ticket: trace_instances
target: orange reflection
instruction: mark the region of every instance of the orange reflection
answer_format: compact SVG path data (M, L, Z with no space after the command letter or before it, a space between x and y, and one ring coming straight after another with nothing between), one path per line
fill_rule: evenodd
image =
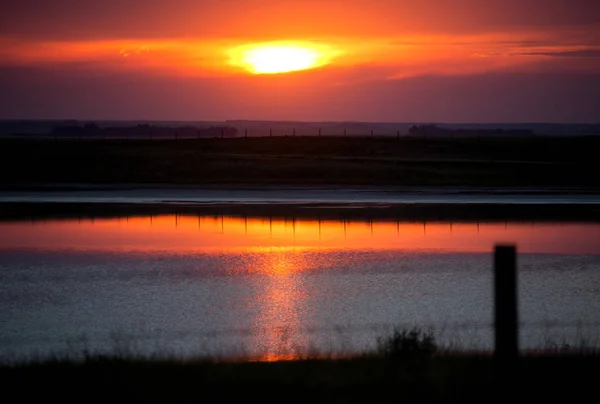
M260 284L264 286L264 290L257 290L255 300L260 306L259 314L255 320L255 328L262 331L257 335L252 348L253 353L252 358L256 360L267 361L273 361L297 359L301 353L307 353L308 343L306 334L302 332L301 326L303 322L300 317L304 301L306 297L306 288L302 286L301 277L297 274L303 271L305 264L300 256L288 254L284 251L274 251L268 255L267 259L259 270L268 276L268 281Z
M513 223L384 222L336 221L200 216L163 215L159 216L109 219L55 220L32 222L0 222L0 248L31 248L118 251L137 251L166 250L182 254L201 252L250 252L348 249L367 250L430 250L455 252L490 252L495 244L502 242L517 244L520 252L594 254L600 251L600 224L591 223Z

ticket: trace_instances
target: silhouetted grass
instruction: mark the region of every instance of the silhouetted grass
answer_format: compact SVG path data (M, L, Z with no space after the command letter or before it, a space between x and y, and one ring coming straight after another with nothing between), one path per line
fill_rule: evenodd
M258 400L264 402L396 402L400 401L421 402L494 401L493 361L490 356L476 355L446 354L423 358L406 357L402 359L363 356L345 359L313 359L273 362L258 362L182 361L91 357L82 362L56 360L33 364L0 367L4 397L17 397L19 402L40 399L67 402L99 400L146 402L186 402L236 400ZM572 402L595 392L595 383L600 357L588 355L566 356L539 356L521 358L513 384L502 387L507 391L512 391L514 398L537 399L568 399Z
M600 361L599 351L564 349L558 351L546 350L522 355L510 383L498 386L494 380L493 359L489 353L467 353L459 351L435 350L435 340L431 334L417 329L396 331L380 339L380 346L391 348L342 358L327 355L272 362L204 358L185 360L164 356L145 358L120 354L107 356L88 354L78 360L57 358L0 366L0 379L6 401L55 400L62 402L97 401L101 400L139 402L189 402L238 400L268 402L473 402L495 401L500 389L504 397L532 400L559 400L578 401L595 392L595 382Z

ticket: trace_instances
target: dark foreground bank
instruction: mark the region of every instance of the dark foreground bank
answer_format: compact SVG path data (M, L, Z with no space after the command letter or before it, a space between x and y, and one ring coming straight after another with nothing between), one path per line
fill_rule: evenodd
M162 140L42 139L0 139L0 187L49 184L164 184L187 185L209 184L296 185L321 185L326 184L400 186L408 185L431 186L571 186L600 187L600 177L595 174L600 168L596 154L600 146L600 137L547 137L441 138L437 139L409 138L279 137L254 138Z
M499 384L494 382L492 360L489 356L440 355L428 358L387 358L323 359L271 362L181 362L165 360L139 360L116 358L90 358L83 362L56 361L34 364L0 367L0 381L5 402L51 401L66 402L89 402L93 401L161 403L222 402L241 400L256 402L349 402L372 403L403 402L502 402L519 400L580 402L597 394L596 380L600 364L598 355L550 356L536 356L522 358L512 378Z

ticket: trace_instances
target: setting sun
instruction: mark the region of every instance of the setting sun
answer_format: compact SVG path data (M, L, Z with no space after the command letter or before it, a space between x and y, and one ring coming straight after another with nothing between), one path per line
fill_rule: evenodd
M256 74L274 74L291 72L316 68L330 63L335 53L330 47L323 45L302 42L278 42L276 43L265 43L245 45L234 49L230 52L232 64L241 67L250 72Z

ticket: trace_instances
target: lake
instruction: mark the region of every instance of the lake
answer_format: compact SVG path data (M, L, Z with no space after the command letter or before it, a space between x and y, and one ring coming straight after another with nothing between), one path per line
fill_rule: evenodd
M518 287L521 348L525 349L599 343L600 327L600 223L593 221L547 221L499 220L479 221L360 219L344 220L196 214L145 214L114 217L41 218L0 221L0 354L4 360L24 357L75 354L86 351L129 354L190 356L245 356L265 360L291 358L311 353L344 354L373 350L378 336L384 336L395 327L418 327L433 331L440 345L468 350L487 350L493 348L493 317L492 250L499 243L515 244L518 249Z

